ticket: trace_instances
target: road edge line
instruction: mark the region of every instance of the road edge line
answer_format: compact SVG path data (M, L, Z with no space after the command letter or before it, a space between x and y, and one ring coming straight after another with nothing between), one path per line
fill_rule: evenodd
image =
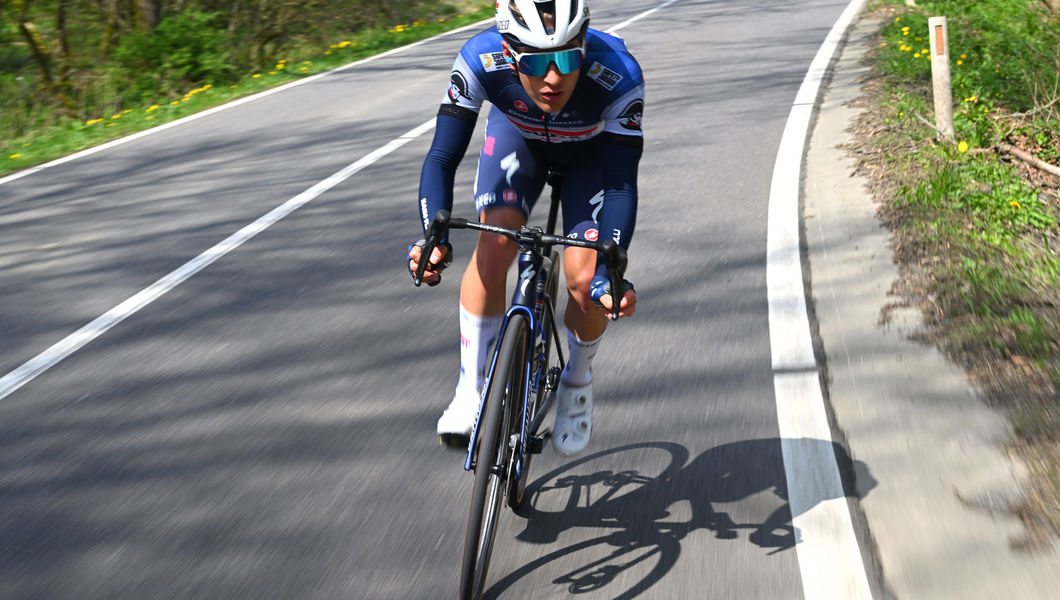
M806 146L824 80L845 37L868 0L851 0L824 40L810 66L795 99L784 130L773 173L769 200L767 234L767 286L771 353L779 431L793 525L797 533L796 551L806 600L871 599L872 594L838 466L820 379L820 372L812 342L801 253L800 203ZM803 440L825 440L828 444L805 444Z

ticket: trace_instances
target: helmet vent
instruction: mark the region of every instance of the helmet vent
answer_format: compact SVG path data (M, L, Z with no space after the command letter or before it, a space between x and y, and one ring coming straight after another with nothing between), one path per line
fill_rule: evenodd
M542 22L545 32L550 35L554 34L556 30L556 4L555 0L543 0L535 3L539 14L538 15Z
M529 26L523 16L515 0L509 0L509 8L512 16L517 23L524 28L529 29Z

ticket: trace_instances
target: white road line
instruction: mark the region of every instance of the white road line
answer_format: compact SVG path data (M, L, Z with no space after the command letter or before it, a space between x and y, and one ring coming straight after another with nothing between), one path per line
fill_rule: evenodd
M677 2L679 0L669 0L653 8L639 14L606 30L607 32L612 33L616 32L635 22L651 15L658 11L663 9Z
M192 276L326 191L432 129L436 123L433 118L346 167L289 200L202 253L198 256L110 310L0 379L0 401L4 398L87 344Z
M832 442L811 339L800 256L799 207L803 156L811 122L824 77L841 41L867 0L852 0L831 30L812 63L799 90L784 131L773 174L769 204L767 254L767 278L770 338L776 401L790 507L800 540L795 546L806 600L868 599L872 597L831 443L801 443L807 440Z

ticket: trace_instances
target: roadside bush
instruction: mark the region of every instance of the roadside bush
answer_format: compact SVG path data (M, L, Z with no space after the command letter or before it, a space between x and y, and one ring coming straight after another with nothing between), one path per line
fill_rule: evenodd
M161 21L153 34L139 34L124 37L115 54L118 67L116 76L128 82L128 99L135 101L171 96L198 82L220 84L234 81L235 66L230 61L226 30L221 28L217 13L185 11L167 15Z

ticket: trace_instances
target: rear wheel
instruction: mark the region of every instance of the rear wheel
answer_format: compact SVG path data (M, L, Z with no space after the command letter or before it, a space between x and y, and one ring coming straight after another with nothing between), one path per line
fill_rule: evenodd
M478 436L475 477L465 538L460 585L460 598L464 600L478 600L484 592L499 514L503 506L510 452L508 441L511 430L511 415L518 413L514 406L523 388L526 340L530 328L524 315L513 315L507 324L504 335L498 345L500 349L495 369L486 392L486 402Z

